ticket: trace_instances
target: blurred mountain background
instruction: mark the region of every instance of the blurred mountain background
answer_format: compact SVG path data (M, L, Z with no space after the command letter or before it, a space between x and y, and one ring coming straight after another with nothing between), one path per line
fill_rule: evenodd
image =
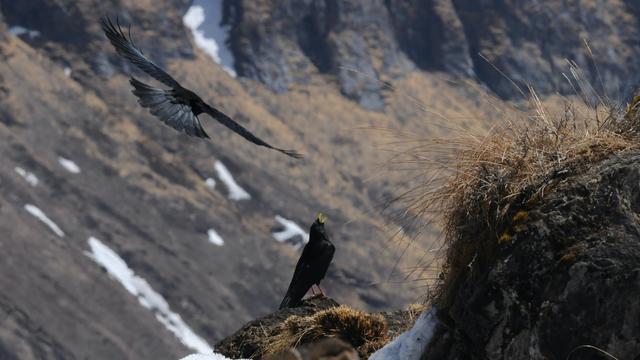
M369 311L399 308L424 297L423 283L432 273L407 278L415 264L429 264L437 253L438 230L416 233L423 224L400 222L401 209L387 206L393 198L424 180L409 164L390 164L398 139L441 137L458 130L490 128L494 102L521 102L529 84L545 97L572 96L576 86L563 76L575 62L597 94L626 97L640 79L640 6L637 1L405 0L153 0L0 0L0 290L0 359L175 359L213 344L256 317L272 312L283 297L308 229L317 211L325 212L337 252L323 287L338 302ZM301 162L252 145L205 116L200 116L211 142L190 138L163 125L137 104L128 84L129 74L151 81L116 55L100 29L100 17L108 15L129 26L136 44L184 85L274 145L298 150L306 156ZM390 241L400 231L409 242Z

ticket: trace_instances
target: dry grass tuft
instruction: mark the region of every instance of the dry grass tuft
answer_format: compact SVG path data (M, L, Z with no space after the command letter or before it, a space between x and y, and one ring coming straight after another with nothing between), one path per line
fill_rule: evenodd
M366 357L389 341L387 321L380 315L364 313L345 306L341 306L321 311L311 316L306 317L293 315L283 322L279 330L262 339L261 350L262 355L275 354L297 346L301 344L310 343L324 338L333 337L338 338L352 345L362 357Z
M393 159L396 163L409 164L423 172L426 180L400 197L398 201L406 208L405 215L419 219L440 220L444 235L442 271L429 297L440 306L447 307L458 285L473 267L481 269L493 261L499 247L509 243L519 231L524 231L529 217L527 210L562 180L613 154L640 147L640 96L636 96L626 109L607 105L607 101L600 101L595 108L567 101L561 110L546 108L531 88L529 110L496 107L496 125L483 135L465 131L457 138L439 139L413 142L414 146Z

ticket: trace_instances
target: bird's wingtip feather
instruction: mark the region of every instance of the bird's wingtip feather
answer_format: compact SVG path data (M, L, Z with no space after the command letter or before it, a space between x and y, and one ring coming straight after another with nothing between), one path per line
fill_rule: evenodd
M283 150L281 149L280 151L285 154L293 158L298 159L303 159L304 157L304 155L294 150Z

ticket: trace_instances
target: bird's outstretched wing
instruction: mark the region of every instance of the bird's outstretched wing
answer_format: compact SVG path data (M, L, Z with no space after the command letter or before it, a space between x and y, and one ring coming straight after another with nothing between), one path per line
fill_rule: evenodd
M199 120L194 114L190 105L177 98L169 91L155 88L143 83L132 77L129 81L134 88L133 94L137 96L139 104L144 107L149 109L150 112L164 123L169 126L188 135L204 138L210 138L204 130Z
M147 58L139 48L135 46L130 34L126 35L117 20L115 26L109 18L102 18L102 27L106 35L119 54L146 73L155 79L172 88L172 90L163 90L152 87L132 78L130 82L135 87L133 92L139 99L139 103L166 124L189 135L204 138L209 138L197 117L201 112L205 112L225 126L252 143L278 151L296 159L303 158L300 154L291 150L286 150L274 147L257 137L242 126L220 111L206 104L195 94L183 88L180 84L161 68Z
M223 125L249 141L257 145L266 147L283 153L291 157L298 159L302 158L304 156L293 150L287 150L274 147L262 140L238 123L222 112L212 107L207 105L204 110L208 114Z
M141 49L137 48L131 37L130 30L128 36L126 36L117 19L115 26L107 16L102 19L102 28L108 38L118 53L140 69L155 79L172 88L176 88L180 87L179 83L161 68L154 63L145 56Z

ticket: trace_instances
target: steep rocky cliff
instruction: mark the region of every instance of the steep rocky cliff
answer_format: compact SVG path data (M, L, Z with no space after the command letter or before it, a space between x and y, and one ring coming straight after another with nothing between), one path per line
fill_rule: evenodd
M286 91L291 83L309 83L311 72L330 73L336 75L342 93L357 100L364 108L382 110L384 106L382 95L383 84L375 79L388 80L413 69L395 40L391 20L382 0L370 1L288 1L284 4L270 1L249 2L226 2L232 28L230 41L237 56L236 66L240 75L261 81L275 91Z
M409 0L405 1L329 0L249 1L227 1L228 24L232 24L231 43L237 56L236 64L240 74L260 81L276 91L285 91L291 83L307 83L309 70L336 75L342 93L370 109L380 109L385 87L372 77L390 82L413 70L414 66L427 71L444 71L453 75L477 79L504 98L514 99L522 97L511 80L525 91L530 84L540 93L549 94L558 91L564 94L573 94L575 90L562 74L569 72L567 60L576 62L598 93L616 97L621 96L638 85L637 59L640 54L640 11L635 1L545 1ZM358 72L348 71L354 67Z

